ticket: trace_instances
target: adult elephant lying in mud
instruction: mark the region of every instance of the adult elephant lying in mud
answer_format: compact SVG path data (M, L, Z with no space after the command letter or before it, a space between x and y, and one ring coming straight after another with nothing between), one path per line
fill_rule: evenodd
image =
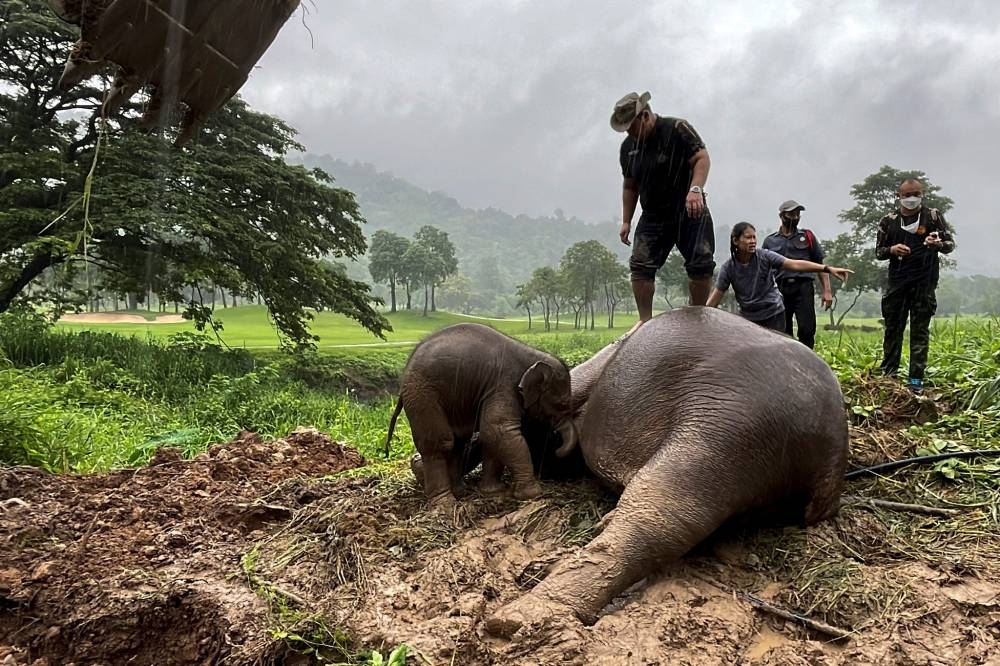
M551 617L572 615L589 624L616 595L669 560L684 554L735 515L772 509L808 525L836 514L848 452L848 433L841 389L832 371L818 356L798 342L721 311L695 306L663 313L572 371L574 398L584 405L578 420L579 445L589 468L603 483L623 493L603 532L528 593L488 618L486 628L495 635L510 636L523 627Z

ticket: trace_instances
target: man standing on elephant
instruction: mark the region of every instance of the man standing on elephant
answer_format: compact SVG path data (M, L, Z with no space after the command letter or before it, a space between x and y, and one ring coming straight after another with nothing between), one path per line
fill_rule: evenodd
M956 248L951 231L942 214L936 209L922 205L923 183L910 177L901 183L898 192L900 207L883 217L879 222L875 249L876 259L889 261L888 282L883 292L881 308L885 326L881 369L886 376L896 376L901 358L903 334L909 317L910 335L909 385L914 393L921 393L928 353L930 320L936 310L935 292L939 274L939 253L950 253Z
M793 336L793 323L798 322L798 339L810 349L814 348L816 328L814 281L813 275L782 268L777 275L777 285L783 299L785 308L785 333ZM787 200L779 206L780 229L765 238L762 247L777 253L789 259L804 260L823 265L825 255L819 242L810 229L799 229L800 216L805 207L794 200ZM832 294L829 274L820 273L823 307L828 310L832 305Z
M700 136L686 120L655 115L649 105L650 93L624 95L615 105L610 124L615 131L628 133L620 148L620 164L623 176L621 241L629 246L632 220L637 204L641 204L642 212L636 229L630 265L632 286L641 322L651 319L656 272L665 262L675 244L685 259L685 269L688 276L691 305L705 305L709 295L714 267L714 230L704 191L710 167L709 155Z

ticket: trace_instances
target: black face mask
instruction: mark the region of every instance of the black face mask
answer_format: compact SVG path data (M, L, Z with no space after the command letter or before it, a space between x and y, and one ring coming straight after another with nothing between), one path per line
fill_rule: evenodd
M796 229L799 222L799 218L782 215L781 217L783 225L787 230L793 231Z

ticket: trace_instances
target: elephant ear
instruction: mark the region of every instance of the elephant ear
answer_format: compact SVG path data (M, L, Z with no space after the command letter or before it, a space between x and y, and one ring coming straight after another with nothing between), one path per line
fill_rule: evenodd
M523 404L526 409L538 403L547 389L555 369L548 363L544 361L538 361L528 368L522 376L518 385L518 389L523 399Z

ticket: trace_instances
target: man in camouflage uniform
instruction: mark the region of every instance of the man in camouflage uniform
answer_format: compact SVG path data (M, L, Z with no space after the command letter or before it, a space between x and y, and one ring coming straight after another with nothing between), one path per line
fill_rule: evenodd
M955 247L953 235L942 214L936 209L922 205L923 184L914 178L901 182L898 192L900 207L879 221L875 252L877 260L889 260L888 282L882 295L881 308L885 326L881 370L886 376L896 376L901 358L903 334L909 317L910 337L909 386L916 393L921 392L927 360L929 340L929 323L936 310L935 292L939 275L939 253L951 253Z
M713 222L706 204L704 188L710 167L709 155L700 136L686 120L656 115L650 108L648 92L641 95L632 92L616 103L610 122L612 129L628 134L621 144L619 157L623 178L622 204L623 214L619 236L622 243L630 245L631 223L638 203L642 211L635 233L630 266L632 287L641 322L651 319L656 273L675 245L684 257L691 305L706 305L712 283L715 243Z
M794 321L798 322L798 339L810 349L814 348L816 327L814 280L813 274L781 269L777 276L776 282L783 299L785 308L785 332L792 337ZM780 229L765 238L762 247L775 252L789 259L802 260L823 264L825 255L819 242L810 229L799 229L800 215L806 208L794 200L788 200L779 205ZM820 273L823 308L828 310L832 304L832 293L828 274Z

